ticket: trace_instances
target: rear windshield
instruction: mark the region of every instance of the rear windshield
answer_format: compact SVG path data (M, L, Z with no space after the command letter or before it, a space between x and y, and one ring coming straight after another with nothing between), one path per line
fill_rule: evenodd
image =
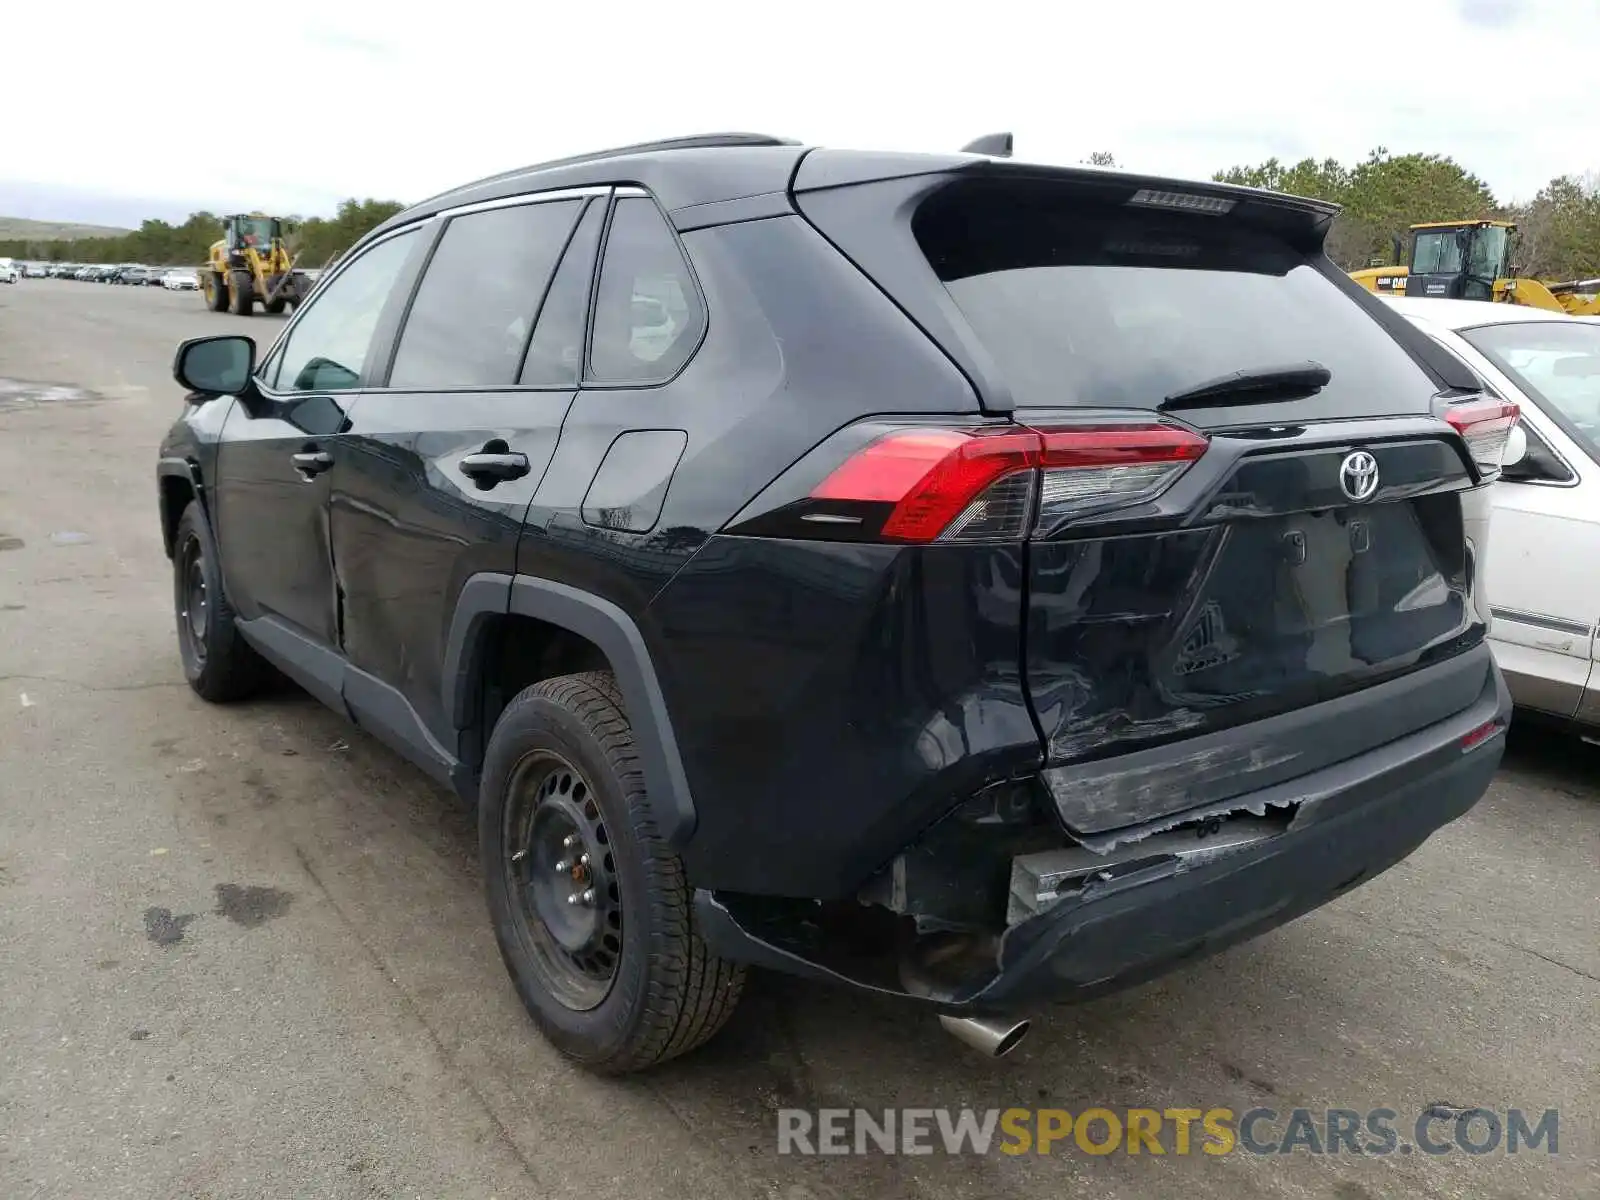
M1558 316L1553 320L1508 323L1461 330L1459 334L1520 384L1593 457L1600 461L1600 323Z
M1008 385L1016 405L1152 408L1170 394L1236 371L1314 360L1330 370L1334 379L1321 393L1292 405L1297 419L1418 411L1436 389L1406 352L1302 252L1270 232L1244 227L1235 218L1120 206L1083 205L1061 184L982 183L957 183L926 200L913 219L913 231L925 256Z

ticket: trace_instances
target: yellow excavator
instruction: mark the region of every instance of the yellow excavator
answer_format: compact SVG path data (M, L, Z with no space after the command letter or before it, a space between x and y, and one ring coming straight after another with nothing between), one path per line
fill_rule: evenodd
M200 273L201 288L209 310L250 316L258 299L268 314L295 308L310 292L311 282L305 274L294 269L294 263L284 243L281 220L258 213L231 215L224 220L224 237L211 246L207 265Z
M1600 278L1550 283L1515 277L1508 268L1511 238L1517 227L1511 222L1488 219L1421 223L1409 226L1412 240L1409 265L1401 264L1402 248L1397 238L1394 255L1397 265L1370 267L1349 273L1354 280L1367 289L1382 294L1432 298L1478 299L1521 304L1571 315L1600 315Z

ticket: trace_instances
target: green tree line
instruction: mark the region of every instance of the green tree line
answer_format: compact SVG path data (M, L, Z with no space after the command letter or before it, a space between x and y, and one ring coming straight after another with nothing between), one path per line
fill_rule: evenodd
M139 229L120 236L53 240L23 239L0 240L0 255L29 260L88 263L136 263L164 266L199 265L208 259L209 247L222 236L223 217L209 212L196 212L178 226L159 220L144 220ZM299 266L319 268L328 264L362 236L404 207L395 201L349 199L340 204L335 217L285 217L286 241Z
M1329 255L1345 269L1393 264L1392 239L1406 240L1408 225L1421 222L1494 217L1518 223L1511 259L1522 275L1547 280L1600 277L1600 177L1565 175L1552 180L1529 201L1514 203L1499 201L1487 183L1447 156L1416 153L1394 155L1381 146L1360 163L1347 166L1331 158L1287 164L1273 158L1254 166L1236 166L1217 173L1214 179L1336 201L1343 206L1326 241Z

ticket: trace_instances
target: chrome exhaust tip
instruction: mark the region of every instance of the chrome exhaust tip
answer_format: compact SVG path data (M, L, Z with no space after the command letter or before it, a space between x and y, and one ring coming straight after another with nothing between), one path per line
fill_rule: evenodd
M1029 1020L1000 1017L958 1017L940 1014L938 1020L945 1030L958 1039L987 1057L1000 1058L1014 1050L1029 1032L1031 1025Z

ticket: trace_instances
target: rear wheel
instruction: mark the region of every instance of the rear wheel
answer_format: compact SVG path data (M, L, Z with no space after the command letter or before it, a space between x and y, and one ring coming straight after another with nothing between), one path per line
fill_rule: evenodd
M238 633L233 610L224 595L215 543L204 514L197 502L191 501L180 519L174 539L174 600L180 655L187 680L194 691L208 701L221 702L244 698L258 688L267 674L266 664Z
M219 272L211 271L205 273L203 285L202 285L208 309L214 312L222 312L228 308L228 292L224 276Z
M683 864L656 835L629 724L610 673L592 672L549 679L522 691L502 713L489 742L480 797L480 848L490 911L499 948L518 993L541 1031L560 1051L595 1070L617 1073L642 1069L691 1050L712 1036L729 1018L743 990L744 969L715 957L696 932Z
M270 314L280 314L285 310L286 302L284 298L279 297L263 302L264 311Z

